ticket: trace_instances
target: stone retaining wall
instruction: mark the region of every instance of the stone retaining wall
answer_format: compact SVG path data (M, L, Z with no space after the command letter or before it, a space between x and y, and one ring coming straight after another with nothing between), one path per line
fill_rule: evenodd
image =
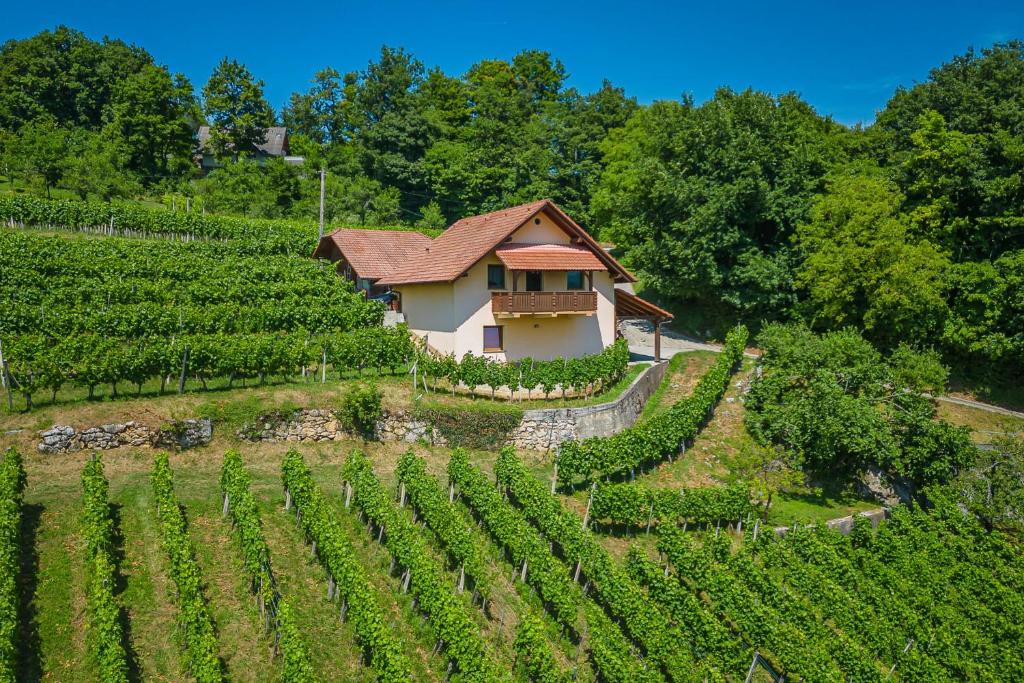
M41 441L37 448L40 453L60 453L88 449L107 450L125 446L179 447L185 449L208 443L212 437L212 422L208 419L188 419L175 423L169 428L155 428L132 421L85 428L79 431L68 425L55 425L49 429L40 432Z
M521 423L510 433L507 443L523 448L542 450L557 448L562 441L614 434L632 425L664 376L668 363L660 363L645 369L617 399L608 403L578 408L542 409L524 411ZM275 442L285 441L310 442L339 440L347 436L344 428L331 411L324 409L302 409L288 415L267 415L258 424L239 431L238 436L245 440ZM427 422L405 411L384 411L376 426L376 437L385 441L415 442L422 439L435 445L447 445L445 438Z

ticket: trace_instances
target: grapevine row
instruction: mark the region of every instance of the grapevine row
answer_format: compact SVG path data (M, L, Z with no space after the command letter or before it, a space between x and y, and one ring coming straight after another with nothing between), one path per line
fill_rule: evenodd
M384 544L398 564L405 569L405 585L410 587L418 603L429 618L451 661L457 669L461 680L487 682L506 679L505 675L487 653L477 627L448 584L443 568L434 557L416 526L396 506L374 473L365 455L358 451L352 451L344 466L344 476L356 506L379 528Z
M129 202L103 202L62 199L46 199L25 195L0 196L0 222L20 225L72 230L100 230L117 234L132 234L164 238L230 240L251 253L284 253L309 254L316 239L317 227L314 223L290 220L241 218L192 212L148 208Z
M100 679L114 683L128 681L128 662L123 643L124 637L120 619L120 607L113 593L117 575L117 567L113 552L113 537L114 531L108 498L108 486L101 459L94 457L86 463L82 473L84 529L89 560L87 576L89 651L96 664Z
M291 683L314 683L316 678L312 671L307 650L292 619L290 607L277 591L270 561L270 552L263 535L262 524L255 499L250 488L250 478L243 465L241 455L236 451L228 451L225 455L220 478L220 485L224 500L225 511L230 514L234 529L242 549L243 562L250 580L250 588L259 598L262 611L270 609L275 619L275 629L279 636L278 644L284 655L282 680Z
M483 522L491 534L509 554L513 564L522 567L520 577L534 588L556 620L570 628L578 631L577 618L580 596L561 564L549 551L547 543L529 524L523 515L504 501L494 486L483 473L470 464L465 449L453 449L447 471L450 481L456 485L469 506Z
M184 643L186 658L190 675L200 683L210 683L222 681L223 675L213 623L201 587L201 575L187 531L186 521L173 489L173 476L166 453L156 455L152 478L152 484L157 514L161 527L163 546L168 557L170 574L177 587L179 610L179 625Z
M517 657L521 660L530 682L535 683L568 683L572 680L571 676L559 668L544 636L542 622L537 616L531 613L522 614L517 628L514 646Z
M17 580L19 565L20 529L23 497L26 481L26 477L20 453L13 447L7 450L0 461L0 680L4 683L15 683L17 655L20 644L18 629L18 615L19 599L17 587Z
M729 379L741 360L747 338L747 328L740 326L727 333L725 344L714 365L700 379L692 394L680 400L664 413L609 437L593 437L580 441L570 440L562 443L557 460L559 483L569 486L580 480L629 472L643 465L660 461L679 451L687 441L692 440L710 417L715 406L728 386Z
M625 373L629 359L628 343L620 338L599 353L576 358L545 360L525 358L510 362L499 361L479 355L466 353L460 361L452 354L441 356L422 350L417 359L422 372L429 378L445 378L453 388L460 384L471 387L486 386L496 390L504 386L515 392L523 389L531 391L541 386L546 395L558 389L590 393L613 384Z
M66 385L86 388L91 397L97 386L110 384L116 396L118 385L128 383L140 391L143 383L159 377L162 386L169 375L176 381L184 365L188 374L204 382L217 377L228 378L230 383L248 378L264 379L269 376L298 376L304 367L319 366L325 358L334 371L343 372L367 369L394 369L404 364L412 354L412 344L405 326L390 328L367 328L313 338L306 334L204 335L173 338L152 337L134 341L107 339L93 335L75 335L55 342L39 335L17 337L4 345L4 357L8 359L14 384L31 407L33 394L46 389L54 394Z
M685 521L695 523L736 522L742 520L753 512L749 488L741 482L725 487L680 489L653 489L641 484L631 483L600 483L594 487L591 512L594 519L614 524L641 526L665 522L672 523Z
M721 673L702 666L693 660L690 647L683 647L686 639L661 610L624 571L618 568L576 514L563 508L556 498L549 494L542 483L533 477L509 447L500 452L496 468L498 480L518 503L527 516L547 538L561 546L565 558L576 561L585 576L593 585L598 598L615 618L621 620L634 640L640 644L651 659L657 662L672 680L690 680L706 677L710 680L721 679Z
M294 503L305 534L313 543L318 557L329 574L329 598L342 600L342 616L350 620L361 645L369 654L371 664L382 683L398 683L409 678L409 664L403 653L399 642L392 633L385 613L340 525L333 515L327 502L300 454L292 449L286 455L282 464L282 478L288 504Z
M461 495L487 527L496 540L511 553L513 563L521 563L527 579L546 603L556 620L571 629L578 630L577 615L581 594L563 563L551 554L543 539L521 514L505 501L483 473L469 464L466 451L454 448L448 468L449 479L458 486ZM619 630L591 611L587 620L590 636L591 651L595 664L606 679L611 680L620 675L629 675L634 680L658 681L663 680L656 670L640 667L630 653L628 645Z
M399 460L397 473L404 495L408 496L411 506L438 538L460 568L460 573L472 579L475 588L485 603L491 598L491 581L481 549L475 542L469 523L445 493L436 479L426 472L424 461L408 450Z

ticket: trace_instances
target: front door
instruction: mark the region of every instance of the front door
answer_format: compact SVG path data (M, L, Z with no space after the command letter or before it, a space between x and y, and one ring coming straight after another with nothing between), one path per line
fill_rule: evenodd
M526 291L535 292L542 291L542 275L541 271L526 271L526 278L525 282L526 286Z

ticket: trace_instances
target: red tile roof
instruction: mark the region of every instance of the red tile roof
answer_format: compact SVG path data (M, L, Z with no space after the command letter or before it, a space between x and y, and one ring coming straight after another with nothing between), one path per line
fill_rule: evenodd
M411 255L409 260L381 279L379 284L390 285L452 281L466 271L542 210L564 230L574 237L611 271L618 281L635 281L634 277L596 243L585 231L549 200L541 200L483 215L464 218L456 222L421 251Z
M575 245L509 243L498 246L495 250L497 257L509 268L515 270L532 270L555 271L578 270L601 271L607 270L606 265L588 248Z
M380 278L409 262L412 257L421 253L432 241L430 237L418 232L357 229L339 229L323 237L312 256L326 258L331 256L330 249L332 243L348 261L359 276L373 280Z

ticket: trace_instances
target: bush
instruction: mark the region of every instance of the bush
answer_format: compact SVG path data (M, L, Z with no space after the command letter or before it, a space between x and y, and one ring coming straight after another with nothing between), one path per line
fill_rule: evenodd
M346 430L360 434L366 438L372 438L375 434L377 421L382 413L382 393L375 384L361 382L354 385L343 395L341 407L336 414Z
M450 408L438 405L416 405L413 411L413 417L429 424L453 447L462 447L474 450L490 450L504 445L512 431L521 423L523 413L521 409L509 407L471 408Z

